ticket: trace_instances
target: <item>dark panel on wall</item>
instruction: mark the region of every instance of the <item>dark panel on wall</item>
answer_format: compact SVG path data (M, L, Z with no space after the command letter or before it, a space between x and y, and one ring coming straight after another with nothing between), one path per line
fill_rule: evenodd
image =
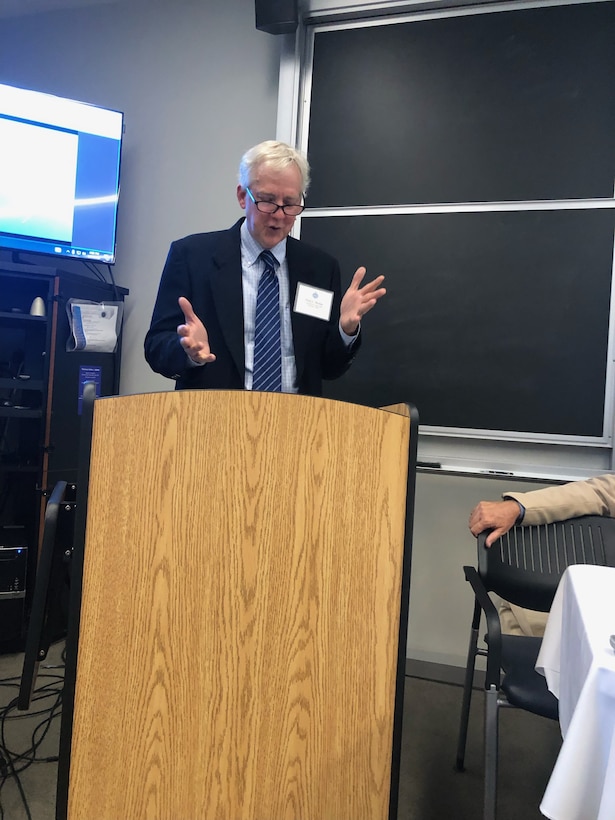
M612 197L615 172L615 97L612 86L615 75L615 2L592 3L461 16L315 33L308 150L314 174L308 202L311 207L439 202L486 201Z
M298 0L255 0L255 6L256 28L262 31L276 35L279 34L292 33L296 30L298 23Z
M503 212L304 218L301 238L334 254L340 261L347 284L357 266L366 264L369 278L385 273L388 295L364 321L364 346L348 374L326 386L326 396L377 406L408 400L417 405L423 425L584 436L602 436L615 212L608 210Z

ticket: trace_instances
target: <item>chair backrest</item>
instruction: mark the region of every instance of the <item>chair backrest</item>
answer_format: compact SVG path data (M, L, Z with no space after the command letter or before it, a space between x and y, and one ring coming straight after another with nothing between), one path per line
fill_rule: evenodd
M548 524L514 527L489 548L484 547L488 531L478 537L478 571L487 590L494 592L509 602L526 608L545 612L549 610L561 576L567 567L574 564L587 564L603 566L615 566L615 519L599 516L586 516Z

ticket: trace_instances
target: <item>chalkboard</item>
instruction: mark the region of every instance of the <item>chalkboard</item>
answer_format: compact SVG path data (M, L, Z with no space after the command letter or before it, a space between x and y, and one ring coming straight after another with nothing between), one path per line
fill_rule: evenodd
M475 14L315 33L308 146L313 178L308 201L310 207L385 205L415 203L612 197L615 172L615 5L612 1Z
M369 277L384 272L389 295L364 321L364 348L346 377L325 387L327 396L378 406L408 399L418 407L422 425L460 430L528 433L548 442L550 437L607 438L613 420L605 417L605 394L611 366L608 355L615 216L613 193L615 170L615 2L597 2L316 31L314 35L308 151L314 177L301 227L301 238L334 254L340 261L347 281L358 265L367 265Z
M374 406L387 405L402 397L418 406L422 425L582 436L602 436L615 212L609 210L547 211L312 218L302 220L302 239L336 254L347 277L362 263L368 268L368 278L384 272L388 295L364 320L364 346L347 376L326 386L326 396Z

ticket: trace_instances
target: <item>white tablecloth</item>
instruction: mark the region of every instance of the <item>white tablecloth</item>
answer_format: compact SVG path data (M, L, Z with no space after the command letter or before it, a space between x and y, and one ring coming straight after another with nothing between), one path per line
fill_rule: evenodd
M562 577L551 610L536 667L546 678L549 688L559 700L559 712L563 743L540 808L542 813L552 820L615 820L615 654L609 642L610 635L615 633L615 568L580 565L568 568Z

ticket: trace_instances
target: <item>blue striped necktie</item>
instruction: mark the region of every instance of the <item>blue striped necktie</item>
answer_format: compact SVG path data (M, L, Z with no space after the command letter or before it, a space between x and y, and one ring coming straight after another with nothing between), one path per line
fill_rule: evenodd
M281 392L282 387L281 378L280 306L279 301L279 284L275 269L277 260L270 250L264 250L258 257L264 261L265 268L260 278L258 287L255 323L253 378L252 390L275 392Z

